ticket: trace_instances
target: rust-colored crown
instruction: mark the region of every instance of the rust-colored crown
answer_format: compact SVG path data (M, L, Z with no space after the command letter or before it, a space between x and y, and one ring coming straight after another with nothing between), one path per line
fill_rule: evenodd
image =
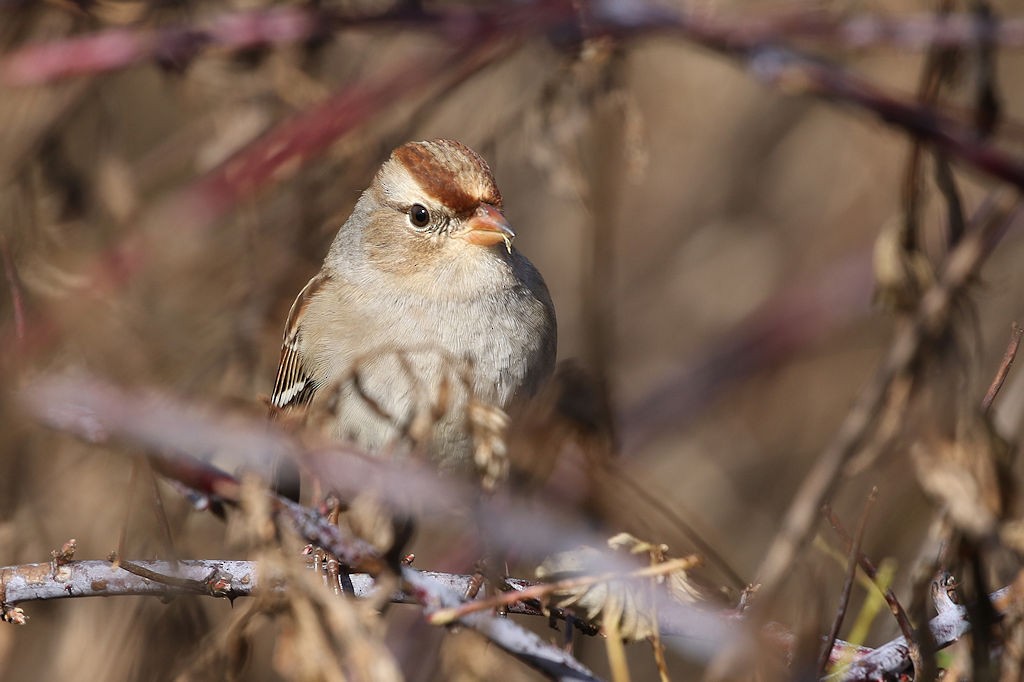
M482 157L468 147L454 140L439 139L428 141L408 143L394 150L392 157L400 162L425 191L456 214L468 214L474 211L480 203L486 203L501 209L502 199L490 169Z

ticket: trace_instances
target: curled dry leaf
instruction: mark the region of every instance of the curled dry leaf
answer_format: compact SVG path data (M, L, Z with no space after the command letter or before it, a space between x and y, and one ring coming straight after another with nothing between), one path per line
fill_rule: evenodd
M902 225L896 221L891 221L880 232L875 242L873 254L873 265L875 280L874 300L885 309L893 311L905 311L912 310L917 306L920 296L934 282L934 274L925 256L921 252L908 250L902 242Z
M976 537L991 534L1005 514L1009 494L1007 468L1010 461L1011 445L996 432L988 417L979 415L962 428L955 438L932 440L916 443L910 450L920 483L924 490L943 504L958 528Z

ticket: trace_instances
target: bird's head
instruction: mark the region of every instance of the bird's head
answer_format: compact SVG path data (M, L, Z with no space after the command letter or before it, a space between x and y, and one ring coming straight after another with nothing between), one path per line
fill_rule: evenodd
M514 234L502 212L502 199L489 166L478 154L459 142L441 139L408 143L396 149L380 169L363 199L366 214L362 222L361 240L365 254L371 262L385 270L448 268L482 262L492 262L511 256Z

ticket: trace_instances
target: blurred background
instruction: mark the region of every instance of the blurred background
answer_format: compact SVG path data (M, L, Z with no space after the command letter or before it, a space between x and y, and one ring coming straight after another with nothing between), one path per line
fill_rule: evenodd
M193 1L0 2L0 237L5 277L0 297L5 385L0 407L0 565L43 561L69 537L78 539L78 558L105 558L126 527L125 555L141 559L165 554L148 483L132 484L131 451L90 445L39 426L18 404L17 392L41 375L75 367L125 387L152 388L184 402L259 416L272 386L285 317L295 295L317 269L338 228L390 149L410 139L458 138L485 156L495 173L519 247L544 275L558 311L560 359L575 358L605 384L619 446L615 467L695 528L749 582L802 479L877 366L894 331L890 315L873 306L872 248L878 233L904 219L903 187L912 141L865 111L767 88L740 62L676 36L652 33L584 41L521 18L483 57L444 63L473 27L421 21L339 22L297 38L241 47L183 37L170 48L104 70L92 65L113 53L80 51L65 73L25 82L46 60L12 61L26 46L117 30L138 34L206 26L227 14L283 6L370 17L391 7L381 2L200 2ZM202 663L202 651L246 604L211 600L120 598L27 604L29 626L0 628L0 676L4 679L220 679L225 669ZM834 506L849 528L855 527L870 487L879 487L862 546L869 557L894 561L896 593L904 592L934 510L920 490L905 452L895 447L870 467L844 480ZM972 288L956 390L980 401L1024 307L1024 241L1013 227ZM445 644L402 606L384 637L409 679L484 679L534 675L460 633ZM812 547L795 567L779 617L824 632L832 618L845 567ZM856 50L818 43L809 48L903 98L915 97L926 57L924 51L881 46ZM684 554L695 548L676 520L625 487L595 501L603 535L627 530ZM249 546L214 517L191 511L174 491L161 488L179 557L248 557ZM694 9L725 22L808 12L908 15L936 10L927 2L837 4L704 2ZM359 107L363 112L286 163L229 167L282 124L328 127ZM1024 61L1004 49L994 68L1004 123L996 140L1016 152L1024 136L1013 120L1024 115ZM282 624L269 619L254 630L239 679L290 679L287 656L274 648ZM930 249L940 253L948 220L926 156L919 218ZM967 52L944 86L938 103L955 114L972 105L976 82L975 59ZM954 164L966 213L972 213L996 182ZM1013 373L999 401L999 419L1014 440L1024 386ZM629 647L636 680L655 675L648 646ZM578 648L581 659L606 674L604 646L592 639ZM342 93L357 93L326 119L306 118ZM871 644L898 634L890 619L878 619ZM440 9L477 11L487 3L442 3ZM1016 3L993 3L999 16L1021 12ZM690 676L693 664L672 660L669 669ZM240 23L223 28L222 38L248 30ZM840 546L826 527L821 538Z

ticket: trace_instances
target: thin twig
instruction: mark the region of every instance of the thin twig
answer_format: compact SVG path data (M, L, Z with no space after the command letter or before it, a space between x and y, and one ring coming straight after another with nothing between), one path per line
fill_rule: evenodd
M856 571L861 555L860 549L869 514L877 497L877 487L873 487L866 502L853 540L849 546L847 571L838 608L819 660L819 675L824 676L829 665L831 654L844 620L852 592L852 588L856 575Z
M994 401L1002 387L1011 369L1020 346L1024 333L1024 329L1014 321L1011 325L1011 337L996 373L981 403L982 411L988 414Z
M948 256L939 279L924 295L911 321L900 329L892 343L886 358L873 379L863 391L841 425L837 435L809 472L791 504L782 526L761 564L758 576L765 589L774 590L785 576L798 550L804 546L812 531L820 508L835 490L844 467L865 442L885 404L890 385L898 377L908 372L930 340L945 328L950 310L956 298L964 289L1008 228L1020 216L1020 209L1015 207L1008 218L1003 216L1004 207L990 200L972 220L973 228ZM998 203L1006 203L1007 196L1003 195Z
M950 162L946 154L937 152L933 155L935 178L936 185L946 202L948 227L949 231L948 238L948 244L952 247L958 243L967 229L962 200L956 182Z
M696 555L664 562L625 573L614 572L593 576L585 576L536 585L501 594L482 600L464 603L455 608L435 611L428 621L436 625L445 625L460 618L466 614L484 610L495 610L526 599L542 600L557 592L569 592L616 580L633 580L667 575L674 572L687 570L699 564L700 560Z
M155 28L115 29L22 47L0 61L0 80L9 86L40 85L71 77L92 76L119 70L147 61L180 65L213 48L220 54L298 43L348 29L372 26L450 34L460 32L489 16L485 11L470 12L437 8L413 10L402 4L379 14L356 14L323 8L282 7L222 14L204 22ZM731 43L764 44L793 40L805 44L860 49L882 45L908 50L981 46L990 48L1013 49L1024 47L1024 18L1000 19L979 13L959 13L936 16L922 14L894 17L867 14L852 17L813 9L767 16L736 15L717 17L717 23L727 27ZM556 6L570 8L570 3L535 3L531 9ZM693 14L687 20L709 23L711 18ZM629 11L620 11L623 23L630 23Z
M674 504L668 504L650 489L650 484L642 484L635 480L634 474L616 462L612 461L605 464L615 475L616 484L629 488L631 495L641 498L649 504L678 530L683 533L696 551L709 563L718 567L737 590L741 591L749 585L722 555L717 552L710 543L705 540L692 524L685 520Z
M890 587L886 587L882 593L902 633L908 642L912 642L914 629L905 610ZM851 548L853 540L843 526L839 518L835 514L830 505L826 504L822 510L830 524L840 537L847 549ZM877 585L878 570L869 557L862 553L859 557L860 566L867 576Z
M131 466L127 490L127 494L124 500L124 514L121 526L118 533L118 539L116 547L116 557L124 556L127 539L128 527L132 517L133 505L134 496L136 492L140 470L143 465L138 459L132 459ZM116 565L117 560L113 561Z
M16 340L20 343L24 343L26 332L25 316L21 286L16 267L11 254L9 242L5 234L0 233L0 248L5 276L10 294L12 306Z
M148 459L143 458L142 462L145 468L145 474L151 486L152 498L153 506L157 524L160 528L164 547L169 556L177 557L171 526L167 515L167 511L163 503L162 496L157 481L156 477L149 463Z

